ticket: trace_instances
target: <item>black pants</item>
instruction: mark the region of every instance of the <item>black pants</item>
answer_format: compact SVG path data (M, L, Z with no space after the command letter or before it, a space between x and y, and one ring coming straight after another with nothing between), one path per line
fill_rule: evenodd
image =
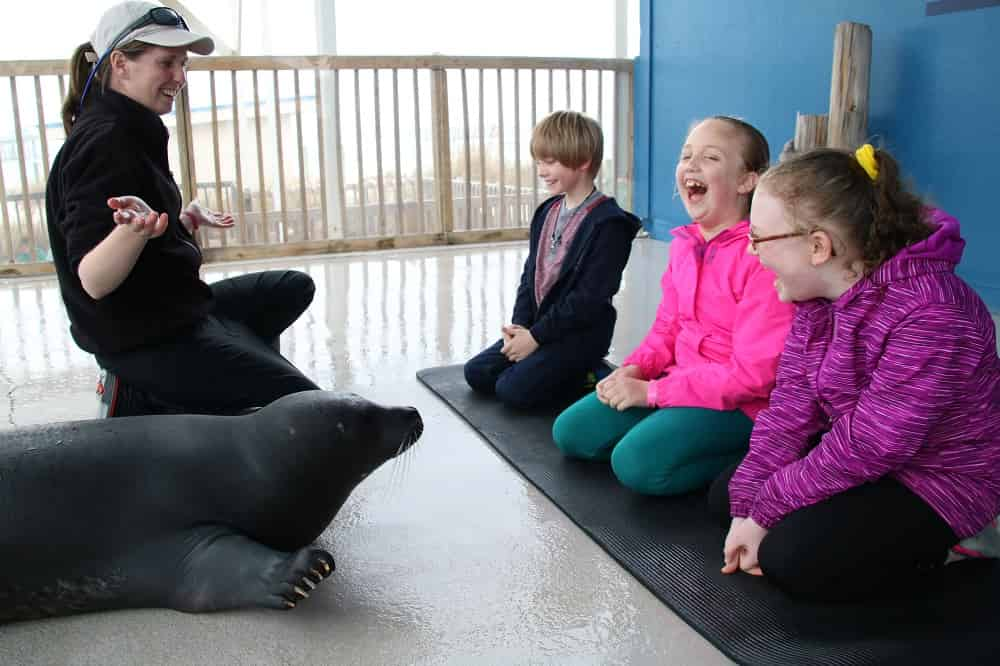
M502 339L469 360L464 367L465 380L476 392L495 396L508 406L523 409L554 402L562 402L580 397L586 392L587 374L593 371L603 376L605 368L601 362L607 351L607 344L601 340L589 340L584 336L570 341L561 341L542 345L526 358L516 363L509 361L500 351L504 343Z
M126 386L126 397L134 388L133 399L127 398L114 415L121 416L179 411L208 414L230 414L265 405L287 394L319 388L278 352L277 342L281 333L304 312L312 300L316 286L307 274L295 271L267 271L225 279L211 285L215 302L213 312L178 336L163 342L119 353L98 356L99 365L117 375Z
M759 548L758 559L765 576L788 594L800 598L829 601L844 601L889 595L906 594L917 589L942 569L949 549L959 541L951 528L928 504L900 483L887 476L877 481L847 490L826 500L791 513L769 531ZM717 478L708 493L711 512L728 528L731 521L728 484L738 465L734 465Z

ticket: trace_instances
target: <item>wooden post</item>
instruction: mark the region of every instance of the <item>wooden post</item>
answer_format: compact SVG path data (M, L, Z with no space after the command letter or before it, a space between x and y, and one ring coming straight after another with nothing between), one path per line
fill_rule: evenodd
M827 143L829 147L854 149L863 142L867 133L872 35L870 27L859 23L843 22L837 25L835 32Z
M796 153L804 152L827 145L828 119L827 115L818 115L797 113L794 141L793 146Z
M447 237L454 231L450 142L447 70L439 65L432 68L432 115L436 192L441 232Z

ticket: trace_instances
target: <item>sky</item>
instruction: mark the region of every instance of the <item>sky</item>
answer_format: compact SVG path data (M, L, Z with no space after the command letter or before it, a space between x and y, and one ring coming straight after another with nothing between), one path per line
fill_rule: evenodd
M615 57L615 0L433 0L340 0L336 3L337 51L343 55L423 55L427 54L562 57ZM242 21L238 20L240 0L182 0L183 4L231 46L239 44L244 55L309 55L318 52L314 13L317 0L242 0ZM0 60L23 60L68 58L78 44L87 41L102 12L115 3L107 0L39 0L35 2L5 3ZM638 54L637 0L628 0L630 58ZM44 26L44 30L26 30L23 26Z

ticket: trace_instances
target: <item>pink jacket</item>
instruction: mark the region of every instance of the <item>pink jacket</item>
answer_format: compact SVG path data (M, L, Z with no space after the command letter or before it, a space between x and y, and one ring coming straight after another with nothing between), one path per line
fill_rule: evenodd
M779 301L773 284L776 277L747 252L749 222L745 220L705 242L696 223L674 229L668 266L661 280L663 295L654 323L642 343L622 363L639 366L642 379L650 380L647 403L656 407L698 407L719 410L741 409L751 419L768 404L768 397L775 383L778 360L793 318L794 306Z

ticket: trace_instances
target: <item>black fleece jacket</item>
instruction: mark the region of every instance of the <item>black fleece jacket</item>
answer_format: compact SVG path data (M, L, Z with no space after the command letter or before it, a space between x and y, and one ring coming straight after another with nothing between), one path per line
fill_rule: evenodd
M541 303L537 303L534 290L537 257L542 229L550 207L563 197L558 195L545 200L536 210L531 225L529 254L525 264L515 302L512 323L529 328L536 341L542 345L565 339L572 335L585 337L592 341L599 340L606 350L612 338L616 317L612 299L619 289L622 275L630 254L632 242L641 225L637 217L623 210L613 198L608 198L591 210L574 236L557 279Z
M118 352L164 340L196 321L211 309L212 290L198 277L202 254L186 228L180 223L181 195L169 169L167 153L168 132L158 115L130 98L108 89L101 94L92 89L93 100L89 102L54 160L47 185L46 198L47 219L53 258L62 295L68 312L73 338L82 349L97 354ZM81 259L113 230L115 225L107 199L123 195L138 195L155 211L168 213L169 223L164 235L148 241L130 274L115 291L96 301L84 291L77 273Z

